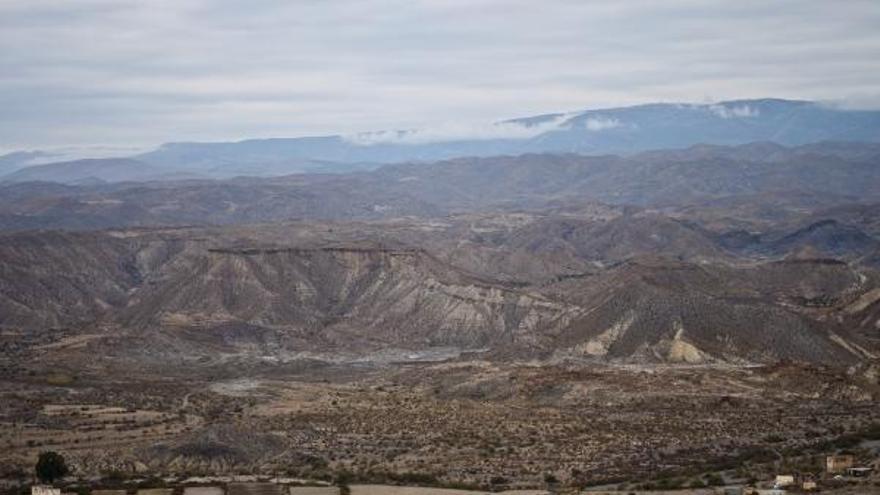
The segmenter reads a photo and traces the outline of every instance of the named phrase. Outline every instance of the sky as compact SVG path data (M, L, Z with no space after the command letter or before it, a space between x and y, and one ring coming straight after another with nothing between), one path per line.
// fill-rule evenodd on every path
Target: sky
M99 146L108 149L144 149L169 141L211 141L349 133L387 129L454 128L537 114L653 102L705 102L754 97L777 97L832 101L854 108L880 108L880 1L768 0L710 1L477 0L0 0L0 153L20 149Z

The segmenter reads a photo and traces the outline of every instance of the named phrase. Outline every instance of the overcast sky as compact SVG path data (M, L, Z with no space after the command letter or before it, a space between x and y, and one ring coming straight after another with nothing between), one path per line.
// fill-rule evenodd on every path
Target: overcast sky
M766 96L844 101L853 106L876 106L880 77L880 1L768 0L707 1L457 0L0 0L0 151L76 145L151 146L165 141L214 140L310 135L446 125L450 122L483 122L542 113L657 101L703 101Z

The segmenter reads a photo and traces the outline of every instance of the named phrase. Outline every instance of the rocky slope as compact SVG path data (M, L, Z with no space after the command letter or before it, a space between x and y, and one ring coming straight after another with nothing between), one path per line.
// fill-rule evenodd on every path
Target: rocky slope
M0 236L0 326L29 328L33 329L74 325L95 321L110 310L124 306L131 291L143 283L143 276L136 260L136 246L127 240L104 235L47 232Z
M254 248L208 248L192 246L148 279L146 287L136 293L121 316L126 325L195 328L210 332L236 322L280 332L308 347L333 346L352 348L362 345L387 345L414 348L440 346L475 348L506 344L524 345L540 337L540 329L561 325L573 307L488 282L438 261L421 249L397 249L368 244L362 246Z
M455 236L435 244L429 235L422 245L398 241L425 227L421 222L379 228L369 224L288 224L240 228L113 231L74 234L46 233L6 234L0 253L5 274L0 290L4 329L42 335L53 327L69 328L65 336L101 333L101 353L174 360L195 356L283 357L327 351L364 355L394 349L417 351L437 349L483 350L496 357L509 355L639 362L773 362L784 359L815 363L850 364L872 359L876 345L870 326L847 324L860 319L871 322L877 305L875 273L841 261L822 259L796 259L757 263L708 250L706 255L650 256L621 240L600 264L590 260L596 251L593 234L564 236L557 231L547 239L563 239L565 256L543 245L522 241L531 221L543 233L545 219L495 219L496 230L478 227L468 232L494 239L477 252L508 253L509 258L492 258L492 264L481 267L479 255L457 264ZM492 277L493 267L513 268L519 259L550 269L544 276ZM600 233L626 215L592 226L578 225L587 232ZM553 219L553 228L571 224Z
M698 363L722 361L737 362L765 362L783 359L812 362L856 362L874 357L874 353L849 343L853 337L844 325L838 324L813 308L832 308L863 292L860 276L844 263L819 260L777 263L740 268L683 263L654 258L644 258L624 263L596 277L587 285L578 280L562 282L545 290L588 309L561 336L556 349L562 355L603 357L630 360Z

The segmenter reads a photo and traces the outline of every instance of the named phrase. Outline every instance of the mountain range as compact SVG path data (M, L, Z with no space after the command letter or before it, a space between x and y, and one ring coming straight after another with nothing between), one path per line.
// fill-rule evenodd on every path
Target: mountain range
M829 366L855 366L874 361L880 346L880 147L878 113L840 110L813 103L778 100L750 100L711 105L653 105L504 121L492 139L430 141L418 131L301 139L167 145L143 155L29 165L5 176L0 192L0 330L38 343L64 336L78 344L57 357L76 360L93 353L155 365L234 359L284 362L312 356L363 355L388 351L449 354L476 353L484 357L620 363L759 364L790 360ZM35 155L18 155L5 162L40 159Z
M181 142L164 144L155 150L118 159L78 160L45 164L45 152L19 152L0 157L0 182L49 181L68 183L97 182L118 182L128 180L175 180L183 178L229 178L237 176L277 176L298 173L348 172L374 169L384 164L408 162L430 162L461 157L480 157L536 153L615 154L626 155L653 149L685 148L698 144L733 145L765 141L790 146L797 146L820 141L880 142L880 112L843 109L817 102L776 99L728 101L710 104L682 104L662 103L544 115L503 121L473 131L450 133L432 129L369 132L352 135L247 140L236 142L199 143ZM37 158L41 166L28 166Z
M627 156L588 156L573 154L542 154L454 159L427 164L387 165L373 171L326 174L297 174L274 178L238 178L222 180L176 180L108 183L87 181L76 184L29 182L0 184L0 227L7 229L58 228L76 229L161 225L236 224L294 219L371 220L409 216L430 217L464 212L534 210L577 207L585 202L680 210L687 218L732 216L729 212L738 208L742 218L778 223L789 218L802 217L805 211L859 203L880 203L880 145L869 143L817 143L788 148L774 143L754 143L736 146L699 145L687 149L650 151Z

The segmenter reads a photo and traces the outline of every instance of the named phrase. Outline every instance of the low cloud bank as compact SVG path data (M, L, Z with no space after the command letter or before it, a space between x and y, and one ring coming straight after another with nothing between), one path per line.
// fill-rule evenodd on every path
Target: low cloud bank
M447 123L422 129L412 130L367 132L344 136L345 140L351 143L365 146L383 144L417 144L436 143L465 140L524 139L531 138L549 131L568 129L570 115L565 114L537 123L528 125L517 121L509 121L478 125L455 123Z
M760 114L759 110L748 105L734 106L729 107L721 104L714 104L707 107L709 111L724 119L739 118L750 118L759 116Z
M616 128L622 126L622 123L617 118L606 118L601 116L599 117L593 117L586 119L584 125L587 130L596 132Z

